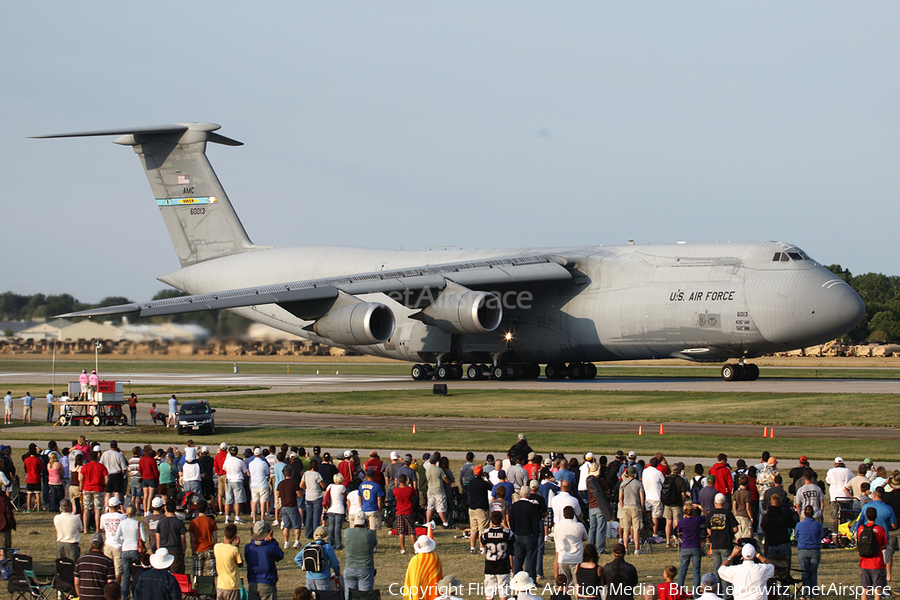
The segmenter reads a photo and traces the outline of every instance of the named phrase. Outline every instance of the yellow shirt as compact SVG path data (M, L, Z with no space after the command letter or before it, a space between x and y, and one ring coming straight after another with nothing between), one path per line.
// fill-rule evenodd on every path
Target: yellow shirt
M238 567L243 564L239 551L237 547L227 543L217 543L214 547L214 552L216 563L216 570L218 574L216 581L216 588L224 590L236 590L240 588L239 577L239 571Z
M409 593L404 596L404 600L433 600L441 595L437 589L438 582L443 578L441 562L437 555L432 552L417 554L411 559L407 570L404 584Z

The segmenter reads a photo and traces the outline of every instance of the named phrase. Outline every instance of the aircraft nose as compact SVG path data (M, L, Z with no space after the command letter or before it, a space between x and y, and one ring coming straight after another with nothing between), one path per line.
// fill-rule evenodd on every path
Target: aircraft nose
M809 338L815 338L817 343L840 337L852 329L861 321L865 314L865 305L859 295L846 283L835 278L822 283L807 296L807 304L810 309L804 319L807 323Z
M838 308L838 315L841 322L844 323L848 330L856 326L865 317L865 305L861 297L852 289L847 289L841 297Z

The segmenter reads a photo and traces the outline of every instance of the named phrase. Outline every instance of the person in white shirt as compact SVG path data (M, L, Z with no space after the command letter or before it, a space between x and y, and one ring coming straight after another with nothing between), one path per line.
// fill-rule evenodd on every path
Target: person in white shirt
M146 543L147 536L142 522L135 520L136 507L132 505L126 509L125 516L119 523L118 529L115 535L116 541L121 548L122 598L128 600L130 593L130 586L133 562L140 562L141 558L140 547Z
M642 484L644 489L645 499L645 507L650 511L653 522L653 537L657 536L662 520L664 509L661 499L661 494L662 486L665 480L665 476L658 468L658 461L655 456L649 460L647 467L643 470L642 477Z
M184 493L193 492L198 498L202 496L201 474L200 465L196 459L197 447L187 447L185 450L185 461L181 467L181 471L183 482Z
M105 501L108 505L111 497L114 496L119 500L121 505L124 498L126 481L125 476L128 470L128 462L119 450L116 441L111 441L109 449L101 454L99 462L108 470Z
M261 451L258 447L254 449L254 457L249 463L248 468L250 479L251 503L251 521L256 522L257 506L259 509L259 520L264 520L267 512L269 499L269 483L270 467L267 460L261 457Z
M109 512L101 516L99 528L104 530L105 537L104 554L114 561L116 577L121 578L121 557L122 549L121 542L116 542L116 535L121 521L125 516L121 511L121 501L117 498L113 496L108 501Z
M775 568L765 557L758 553L755 547L751 544L745 544L742 548L735 547L730 557L725 560L718 570L719 579L731 582L734 600L767 600L766 582L774 576ZM740 565L732 566L732 561L739 553L744 561ZM759 564L753 560L758 558Z
M582 524L575 520L575 512L573 506L565 506L562 511L562 519L555 524L553 536L557 551L554 578L559 574L565 575L569 584L573 584L575 580L575 574L578 564L582 562L584 543L588 539L587 532Z
M569 482L564 480L560 484L560 492L553 497L550 504L553 511L554 525L558 524L563 517L563 512L565 507L569 506L573 509L575 516L581 516L581 511L580 504L577 499L570 494L570 486Z
M71 513L72 509L71 501L67 499L63 499L60 503L60 513L54 517L54 525L57 537L57 558L68 558L76 562L80 555L80 543L83 526L82 520L79 515Z
M853 477L853 473L844 464L842 457L836 457L834 462L835 466L827 472L825 480L829 487L829 496L831 503L831 515L835 531L839 531L841 506L836 500L838 498L846 496L845 488Z
M238 450L236 445L231 445L228 450L229 454L223 463L222 467L225 472L226 483L224 505L225 523L231 523L230 516L233 509L235 517L234 522L238 524L244 523L240 516L240 505L246 502L246 498L243 486L244 477L249 474L246 465L237 455Z
M593 464L594 456L592 452L587 452L584 456L584 460L579 467L577 490L582 502L587 506L588 500L588 493L586 481L589 474L590 466Z

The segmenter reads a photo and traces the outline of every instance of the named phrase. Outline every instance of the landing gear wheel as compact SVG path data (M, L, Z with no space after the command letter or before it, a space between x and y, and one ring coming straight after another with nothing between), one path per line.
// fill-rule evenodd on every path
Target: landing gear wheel
M745 370L746 380L750 381L754 381L758 379L759 375L759 367L755 364L745 364Z
M507 371L505 366L501 365L498 365L491 368L491 379L496 380L503 380L507 379Z
M727 364L722 367L721 372L721 377L726 381L733 381L737 379L737 375L735 367L736 365L731 364Z
M459 365L450 365L450 379L457 380L461 380L463 373L463 368Z
M597 367L592 363L587 363L585 366L585 379L592 380L596 378L597 372Z
M522 364L517 364L514 368L515 371L514 375L514 379L522 379L526 377L527 370L530 366Z
M741 364L736 364L738 365L734 365L735 373L735 381L742 381L746 380L746 370L745 365Z
M482 379L482 372L481 365L475 364L471 364L468 368L466 372L467 378L474 381Z
M100 416L94 416L91 420L91 422L90 422L93 426L98 427L101 425L101 420Z
M424 365L419 364L415 364L411 369L411 375L412 379L416 381L420 381L425 379L426 370Z
M569 363L569 379L574 380L578 380L583 379L584 373L584 365L580 363Z
M424 375L423 380L427 381L431 380L434 376L435 372L435 368L429 364L425 364L421 366L423 366L425 370L425 374Z
M529 364L529 371L527 377L533 380L537 379L542 375L542 370L539 364Z
M555 380L561 379L565 377L565 366L561 364L557 363L546 364L545 371L546 379Z
M451 367L448 365L440 365L435 369L434 376L436 380L443 381L451 378Z

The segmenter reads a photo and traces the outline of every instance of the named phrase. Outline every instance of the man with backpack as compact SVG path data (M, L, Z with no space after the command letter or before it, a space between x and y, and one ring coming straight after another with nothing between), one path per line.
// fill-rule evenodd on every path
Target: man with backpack
M660 494L661 501L663 505L663 515L665 519L666 547L670 547L674 529L678 522L683 516L683 506L688 499L688 492L687 483L682 475L684 464L679 462L674 465L670 474L664 479Z
M883 596L888 595L884 556L884 551L888 544L887 532L876 522L878 516L877 509L870 506L865 509L865 516L869 521L865 524L860 526L857 531L857 549L860 556L861 584L862 589L861 600L868 600L869 594L873 594L876 600L880 600Z
M318 526L314 533L314 541L307 544L300 553L296 554L295 561L306 573L306 587L311 590L335 590L334 582L331 576L332 571L335 577L340 577L340 565L333 546L325 541L327 537L327 530L322 526Z

